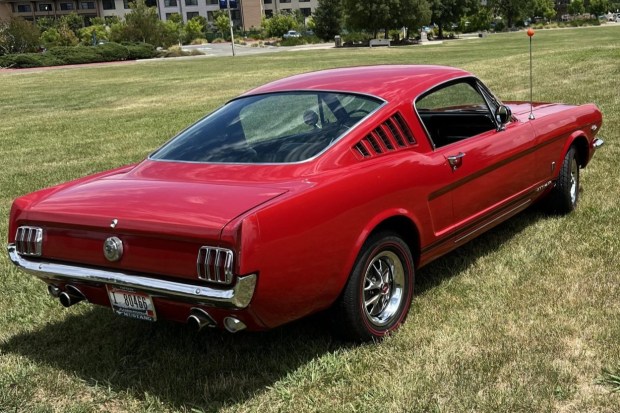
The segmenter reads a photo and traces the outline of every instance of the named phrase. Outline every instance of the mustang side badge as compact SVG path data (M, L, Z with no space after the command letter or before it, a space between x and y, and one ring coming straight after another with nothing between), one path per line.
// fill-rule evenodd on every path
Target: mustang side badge
M110 237L105 240L103 247L103 251L105 258L109 261L114 262L120 260L123 254L123 244L121 240L117 237Z

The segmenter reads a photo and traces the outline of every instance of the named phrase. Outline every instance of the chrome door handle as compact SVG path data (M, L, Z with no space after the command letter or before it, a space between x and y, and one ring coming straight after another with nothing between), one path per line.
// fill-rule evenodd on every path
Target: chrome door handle
M460 152L456 155L451 155L447 157L447 159L453 171L460 167L462 164L462 159L465 155L465 153L461 152Z

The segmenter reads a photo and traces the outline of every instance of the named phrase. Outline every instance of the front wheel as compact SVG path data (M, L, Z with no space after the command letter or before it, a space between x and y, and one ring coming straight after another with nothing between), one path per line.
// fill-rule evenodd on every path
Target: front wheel
M571 146L564 158L558 179L554 187L549 194L546 200L546 207L549 213L564 215L570 213L576 208L578 202L579 194L580 173L576 150L575 146Z
M396 234L386 232L372 235L363 246L344 290L334 308L333 324L337 334L349 340L364 341L381 338L397 329L406 318L412 300L414 280L414 267L411 253L406 243Z

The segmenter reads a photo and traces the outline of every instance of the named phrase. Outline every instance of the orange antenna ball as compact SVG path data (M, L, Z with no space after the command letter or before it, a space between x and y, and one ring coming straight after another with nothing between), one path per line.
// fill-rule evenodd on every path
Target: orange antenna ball
M532 28L530 28L527 30L527 34L530 38L534 36L535 32Z

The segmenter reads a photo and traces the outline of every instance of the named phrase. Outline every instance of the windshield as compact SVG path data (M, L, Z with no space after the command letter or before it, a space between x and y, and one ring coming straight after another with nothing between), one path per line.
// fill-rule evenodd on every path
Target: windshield
M286 92L245 97L234 100L201 120L181 133L153 154L150 159L177 161L226 163L282 163L299 162L312 158L325 150L348 130L384 103L379 99L367 96L344 93L318 92Z

